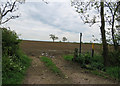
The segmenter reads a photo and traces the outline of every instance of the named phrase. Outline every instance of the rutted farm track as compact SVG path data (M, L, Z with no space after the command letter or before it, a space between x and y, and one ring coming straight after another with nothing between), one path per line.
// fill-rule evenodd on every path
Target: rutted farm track
M68 50L70 51L67 51L67 47L61 47L60 44L47 43L35 42L23 41L21 45L22 48L25 53L32 59L33 59L31 67L29 68L25 77L24 84L113 84L116 82L106 79L103 78L89 73L81 68L80 67L77 63L73 63L68 61L66 61L60 56L63 54L67 54L72 53L75 47L80 47L77 45L72 45L71 43L71 48L69 44ZM45 63L41 62L39 57L41 56L42 52L47 53L48 57L53 56L52 60L56 65L62 71L65 76L65 78L59 76L50 71L44 64ZM56 46L60 45L59 46L59 47ZM45 45L46 44L48 45Z

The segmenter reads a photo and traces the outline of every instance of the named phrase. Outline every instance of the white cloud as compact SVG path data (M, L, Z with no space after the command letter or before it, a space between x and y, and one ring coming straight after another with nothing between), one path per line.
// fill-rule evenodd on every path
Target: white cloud
M19 19L13 20L9 22L4 26L9 26L19 34L21 34L20 38L24 39L41 40L52 40L49 38L49 34L54 34L60 38L59 40L61 40L63 36L67 37L69 41L79 41L79 33L82 32L83 34L83 40L84 42L88 42L93 38L91 37L94 33L95 36L99 38L99 29L96 24L95 26L91 28L87 25L82 22L80 18L78 13L76 13L74 9L71 7L70 2L71 1L68 1L63 3L54 2L47 4L46 4L42 2L36 3L32 3L28 2L21 6L19 11L21 12L21 17Z

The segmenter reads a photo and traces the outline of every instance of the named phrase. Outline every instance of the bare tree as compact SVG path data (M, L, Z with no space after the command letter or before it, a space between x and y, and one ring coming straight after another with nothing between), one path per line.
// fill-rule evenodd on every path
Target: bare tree
M50 37L53 41L53 42L59 38L52 34L49 35Z
M115 22L116 18L120 15L118 15L118 10L120 6L120 1L116 2L105 2L105 8L106 6L109 10L106 11L112 15L105 15L106 20L109 24L111 26L112 40L114 45L114 49L117 50L118 47L115 33L116 31L115 26Z
M67 39L68 38L64 37L62 38L63 42L67 41Z
M0 25L5 23L12 19L18 18L20 15L18 14L14 14L18 9L18 4L21 4L25 2L25 0L7 0L6 2L2 1L4 2L0 3Z

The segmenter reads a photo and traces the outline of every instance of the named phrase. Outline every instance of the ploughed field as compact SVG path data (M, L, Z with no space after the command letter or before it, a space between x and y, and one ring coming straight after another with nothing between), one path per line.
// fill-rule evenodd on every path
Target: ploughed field
M49 42L35 41L28 41L24 40L20 45L22 49L26 54L31 56L31 55L35 56L39 56L44 52L48 53L49 54L54 54L58 55L65 54L73 54L75 48L78 48L79 50L79 43L75 43L61 42ZM82 44L82 53L87 52L91 52L92 46L92 44ZM95 53L101 53L102 47L102 45L96 45L94 46L95 50Z

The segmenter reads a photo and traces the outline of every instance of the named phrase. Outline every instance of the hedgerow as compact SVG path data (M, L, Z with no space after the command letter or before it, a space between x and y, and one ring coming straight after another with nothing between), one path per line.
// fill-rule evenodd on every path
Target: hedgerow
M15 31L11 31L10 29L2 28L0 28L2 31L2 84L21 84L24 78L24 74L25 74L26 70L30 65L31 61L32 60L28 58L21 50L19 46L19 44L21 41Z

